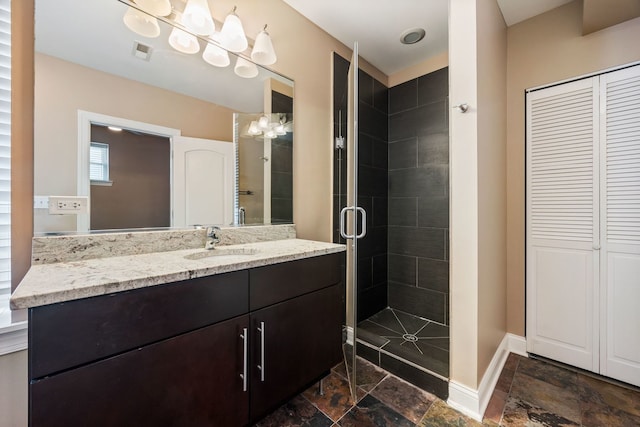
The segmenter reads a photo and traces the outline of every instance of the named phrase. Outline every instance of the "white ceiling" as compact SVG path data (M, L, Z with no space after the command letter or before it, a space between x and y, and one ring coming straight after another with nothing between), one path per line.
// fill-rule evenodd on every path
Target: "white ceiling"
M401 0L397 1L347 0L324 0L320 1L298 0L283 0L288 4L328 33L346 45L351 47L358 40L360 56L387 75L393 74L448 50L448 0ZM511 25L567 3L572 0L497 0L507 24ZM419 43L408 46L400 43L400 36L405 30L420 26L426 30L426 37Z

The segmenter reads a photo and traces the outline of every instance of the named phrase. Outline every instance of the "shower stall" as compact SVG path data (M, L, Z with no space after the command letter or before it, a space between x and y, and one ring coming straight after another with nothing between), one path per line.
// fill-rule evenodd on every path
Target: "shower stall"
M448 69L444 68L389 88L361 70L357 70L357 78L349 78L350 62L334 53L334 241L353 245L353 240L345 240L340 230L341 212L345 207L356 206L365 211L365 215L356 215L351 228L364 237L357 240L357 250L350 269L347 264L347 336L356 354L446 400L448 389L449 367L449 196ZM354 273L355 283L349 284L349 269ZM350 104L348 92L356 90ZM353 138L345 138L351 132L355 131ZM345 218L354 218L351 213L346 213Z

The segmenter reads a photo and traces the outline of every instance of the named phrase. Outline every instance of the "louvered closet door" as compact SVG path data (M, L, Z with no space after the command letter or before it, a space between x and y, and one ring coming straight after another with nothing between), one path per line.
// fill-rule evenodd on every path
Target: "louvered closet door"
M601 159L601 226L602 230L601 279L601 374L640 386L640 65L601 76Z
M527 96L527 311L527 351L588 370L598 370L598 329L597 324L598 252L595 248L598 244L598 151L597 147L598 129L598 77L531 92Z

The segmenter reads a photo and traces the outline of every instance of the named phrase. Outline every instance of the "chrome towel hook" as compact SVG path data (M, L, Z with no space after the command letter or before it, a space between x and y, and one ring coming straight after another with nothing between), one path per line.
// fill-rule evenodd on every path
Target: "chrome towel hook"
M468 111L469 107L470 106L466 103L462 103L458 105L455 105L451 108L456 109L462 113L466 113Z

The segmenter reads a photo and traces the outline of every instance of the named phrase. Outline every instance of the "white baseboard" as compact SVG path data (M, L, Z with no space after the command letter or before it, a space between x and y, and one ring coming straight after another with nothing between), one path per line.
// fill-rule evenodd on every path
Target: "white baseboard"
M527 357L526 350L526 340L522 337L507 333L503 338L483 376L477 391L452 379L449 383L449 397L447 402L450 406L475 420L481 422L485 411L505 363L510 352Z
M6 327L0 328L0 356L18 351L25 350L27 347L27 340L28 336L27 331L27 321L16 323Z

